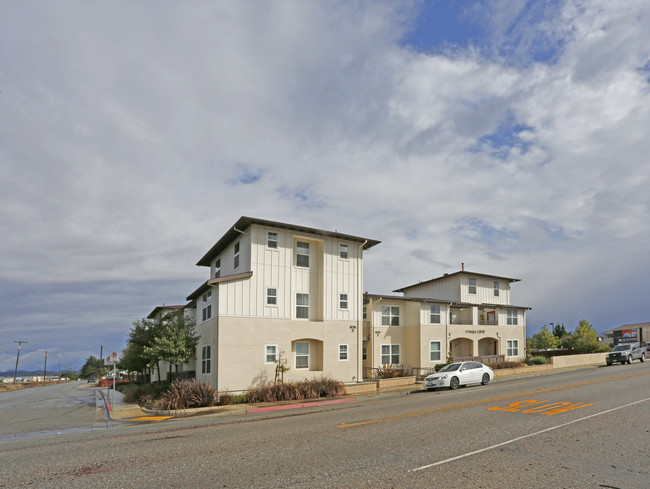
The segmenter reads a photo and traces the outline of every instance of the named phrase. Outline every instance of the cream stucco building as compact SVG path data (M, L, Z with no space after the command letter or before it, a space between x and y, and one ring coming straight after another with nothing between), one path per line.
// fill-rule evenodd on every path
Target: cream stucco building
M526 314L528 307L512 305L510 299L510 286L519 279L464 271L464 265L460 271L398 289L393 291L404 295L388 295L366 294L364 302L364 366L368 369L388 365L399 365L428 369L445 362L450 354L455 360L472 357L487 362L498 360L519 360L525 358Z
M378 241L340 233L242 216L196 264L209 269L210 278L186 298L196 305L196 329L200 336L196 362L196 377L198 381L208 382L220 390L242 391L261 382L274 380L278 363L285 365L284 381L327 376L346 382L359 381L362 377L362 306L363 252L376 245Z

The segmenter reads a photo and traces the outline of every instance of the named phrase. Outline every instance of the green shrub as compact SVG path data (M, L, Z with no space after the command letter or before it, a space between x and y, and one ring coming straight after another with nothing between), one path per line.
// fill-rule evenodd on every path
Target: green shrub
M124 394L123 402L130 403L135 403L142 406L152 407L166 393L169 388L169 384L165 382L153 382L155 383L139 384L134 384L116 385L116 389Z
M530 358L529 363L535 365L543 365L548 363L548 360L543 356L534 356Z

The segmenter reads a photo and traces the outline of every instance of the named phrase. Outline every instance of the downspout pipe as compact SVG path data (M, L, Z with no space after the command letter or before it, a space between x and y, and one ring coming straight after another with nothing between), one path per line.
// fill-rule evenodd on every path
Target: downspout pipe
M358 383L363 381L363 367L362 363L363 351L363 344L361 312L363 305L363 291L361 286L362 284L362 270L361 268L363 252L363 247L367 244L368 240L366 240L358 247L357 266L357 292L358 290L357 303L356 326L357 332L357 381Z

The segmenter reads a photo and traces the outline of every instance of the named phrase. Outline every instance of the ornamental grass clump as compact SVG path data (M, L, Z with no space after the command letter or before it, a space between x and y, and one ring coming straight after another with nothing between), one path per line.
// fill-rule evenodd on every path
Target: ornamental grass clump
M548 363L548 361L546 357L539 355L541 356L534 356L529 359L529 363L533 365L543 365Z
M175 410L215 406L217 402L218 391L208 383L196 382L193 380L176 380L171 385L168 392L162 398L160 404L160 408L166 410Z
M319 379L305 380L289 383L285 383L267 384L250 388L246 393L246 397L249 403L286 401L312 399L323 397L331 397L345 395L345 387L343 383L332 379L323 377Z

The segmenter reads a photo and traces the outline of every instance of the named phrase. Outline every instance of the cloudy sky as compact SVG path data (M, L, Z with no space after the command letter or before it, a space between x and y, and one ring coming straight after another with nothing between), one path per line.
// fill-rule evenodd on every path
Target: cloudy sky
M650 269L650 136L650 3L646 0L490 1L434 0L428 2L362 1L136 1L1 1L0 11L0 370L14 370L18 340L23 340L19 368L42 368L46 349L49 368L80 366L89 355L123 348L131 323L161 304L180 304L208 275L194 264L240 216L246 215L358 235L383 241L365 255L365 291L380 293L461 269L519 278L512 291L512 303L533 307L528 314L528 336L548 322L563 323L571 331L583 317L601 331L623 324L649 321Z

